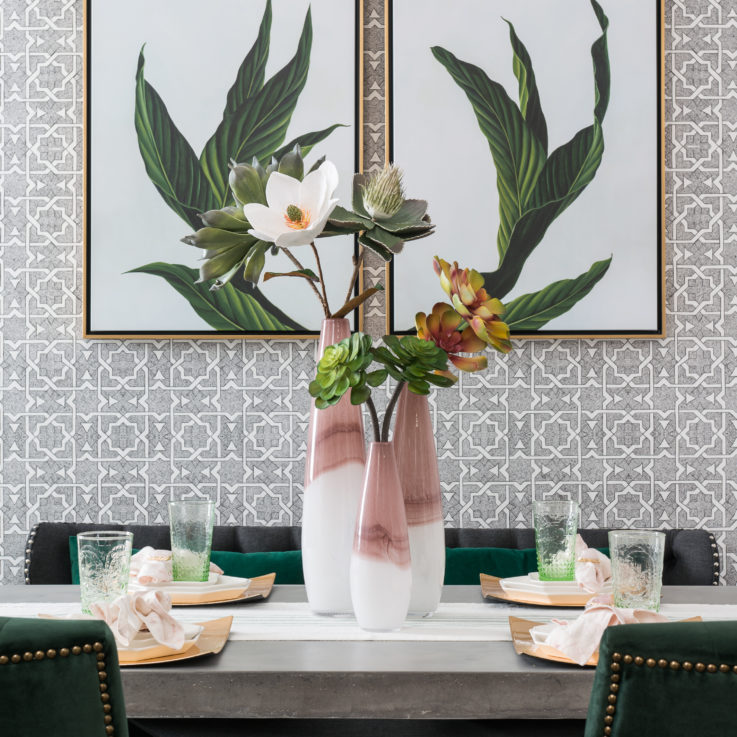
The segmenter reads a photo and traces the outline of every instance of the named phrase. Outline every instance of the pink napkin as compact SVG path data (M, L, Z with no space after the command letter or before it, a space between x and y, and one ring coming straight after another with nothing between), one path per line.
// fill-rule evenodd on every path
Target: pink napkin
M159 583L167 583L173 581L172 566L172 553L168 550L156 550L149 546L147 546L131 557L130 572L131 576L138 584L146 586ZM223 570L211 561L210 571L219 574L223 574Z
M184 627L169 614L172 605L170 596L162 591L149 591L145 592L131 592L108 603L94 603L89 608L94 618L103 619L111 629L118 645L129 646L140 629L147 629L158 643L179 650L184 644Z
M665 622L670 621L662 615L648 610L636 609L623 609L614 607L612 595L594 597L587 603L584 612L574 621L554 620L552 630L546 625L543 631L536 633L539 627L532 628L530 632L535 643L547 645L556 649L580 665L584 665L598 649L601 638L607 627L622 624Z
M586 591L592 593L597 593L601 591L605 584L611 580L611 563L609 558L594 548L588 548L579 534L576 541L575 581Z

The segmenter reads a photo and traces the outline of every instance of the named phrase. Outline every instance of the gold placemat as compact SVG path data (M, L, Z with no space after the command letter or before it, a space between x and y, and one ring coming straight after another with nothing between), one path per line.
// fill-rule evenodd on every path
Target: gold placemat
M196 623L204 628L194 645L183 652L144 660L125 660L125 650L118 650L120 667L153 665L191 659L211 654L220 653L228 639L232 624L233 616Z

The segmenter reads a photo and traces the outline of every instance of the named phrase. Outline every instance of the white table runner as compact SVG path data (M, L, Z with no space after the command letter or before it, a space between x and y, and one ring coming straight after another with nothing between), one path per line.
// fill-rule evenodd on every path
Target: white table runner
M574 619L581 614L580 610L512 606L501 603L443 603L432 617L421 619L409 618L400 631L388 633L368 633L359 628L354 618L347 616L323 617L312 614L306 603L280 603L267 601L254 604L244 603L228 606L174 608L175 617L185 623L203 621L232 615L234 618L230 640L344 641L511 641L508 617L513 616L543 622L553 619ZM708 621L737 619L737 605L665 604L660 611L673 621L699 616ZM0 616L31 617L41 614L65 617L81 613L79 603L30 603L0 603Z

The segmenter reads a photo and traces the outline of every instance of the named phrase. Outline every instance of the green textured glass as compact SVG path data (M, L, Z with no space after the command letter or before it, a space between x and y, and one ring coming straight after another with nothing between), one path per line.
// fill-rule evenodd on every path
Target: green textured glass
M193 500L174 501L169 504L173 581L208 581L209 574L215 507L212 501Z
M643 609L658 611L660 606L665 540L665 533L649 530L609 531L610 552L612 571L614 602L616 607Z
M533 514L539 579L543 581L569 581L574 579L575 569L575 549L579 515L579 507L577 502L569 501L541 501L533 503Z
M82 612L89 614L91 604L109 602L127 593L128 585L133 536L131 532L94 531L77 534L77 539Z

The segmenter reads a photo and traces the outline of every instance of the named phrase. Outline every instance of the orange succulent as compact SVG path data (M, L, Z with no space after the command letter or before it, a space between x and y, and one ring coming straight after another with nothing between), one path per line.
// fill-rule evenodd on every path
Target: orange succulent
M499 318L506 310L500 300L490 297L484 288L484 280L481 274L473 269L459 269L457 261L452 265L436 256L434 260L434 268L440 279L441 285L452 301L454 310L465 319L475 335L486 344L505 354L511 350L509 327Z
M466 326L462 331L458 329L465 320L452 306L445 303L436 303L430 315L420 312L416 316L416 325L418 338L432 342L447 353L450 361L460 370L468 372L473 372L485 369L487 365L487 358L483 356L470 357L458 355L460 353L477 353L486 349L486 343L478 337L470 326ZM454 376L445 371L445 375Z

